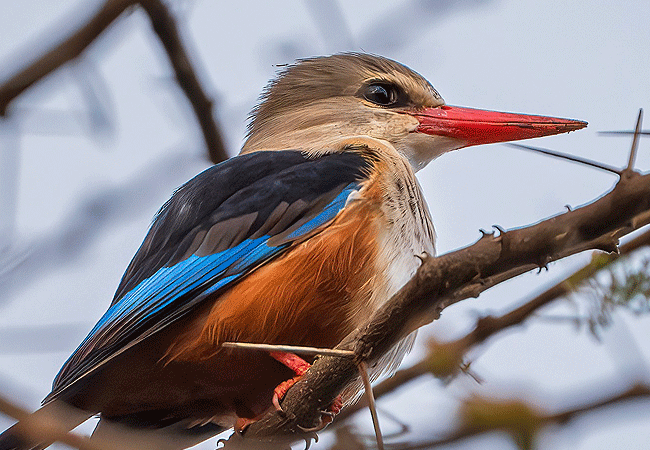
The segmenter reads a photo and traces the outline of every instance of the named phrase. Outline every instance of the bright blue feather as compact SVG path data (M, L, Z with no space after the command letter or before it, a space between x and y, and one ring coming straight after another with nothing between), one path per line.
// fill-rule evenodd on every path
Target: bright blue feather
M299 151L263 152L239 156L208 169L183 185L161 209L141 246L128 267L109 308L61 369L45 402L50 401L113 358L187 314L209 296L227 288L257 267L288 251L296 241L302 242L334 219L349 203L353 193L359 190L367 175L368 162L361 155L346 152L310 158Z
M301 225L284 239L284 243L277 246L267 245L271 236L266 235L255 239L247 239L232 248L213 254L201 257L193 255L171 267L163 267L150 277L140 283L109 308L81 344L78 350L119 324L144 321L168 308L175 308L174 303L193 290L199 290L201 298L215 292L240 278L261 263L288 247L290 243L322 226L331 220L344 208L349 197L359 187L357 183L351 183L344 189L318 214ZM181 304L175 307L185 306Z

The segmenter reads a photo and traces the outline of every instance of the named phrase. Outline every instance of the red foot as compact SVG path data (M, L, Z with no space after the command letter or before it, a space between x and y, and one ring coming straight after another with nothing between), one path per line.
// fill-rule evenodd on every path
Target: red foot
M285 381L281 383L274 389L274 393L272 401L273 404L277 410L282 410L282 409L279 403L280 399L282 399L286 393L302 376L297 376L293 378Z
M288 390L298 381L311 366L311 365L297 355L291 353L277 352L270 352L270 356L294 371L297 376L281 383L274 390L274 395L272 401L277 410L282 410L279 402L285 395ZM323 414L323 418L321 420L321 424L313 429L305 431L317 431L323 428L332 421L334 416L339 413L342 408L343 404L341 397L337 397Z
M297 376L301 376L312 366L300 357L296 355L291 353L279 352L270 352L270 356L287 367L293 370Z

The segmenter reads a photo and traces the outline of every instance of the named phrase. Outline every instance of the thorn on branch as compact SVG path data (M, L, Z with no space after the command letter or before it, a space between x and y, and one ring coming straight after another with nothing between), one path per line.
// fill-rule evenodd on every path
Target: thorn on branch
M501 245L501 255L509 251L510 247L510 240L509 238L510 236L504 228L499 225L492 225L492 227L499 231L499 235L498 238L500 239Z
M481 385L484 383L484 379L471 369L471 361L467 362L465 362L460 365L460 369L463 374L467 375L473 379L477 384Z
M500 235L501 236L505 235L507 232L502 226L498 225L492 225L492 227L499 231ZM494 233L495 232L491 233L494 234Z
M488 237L494 236L494 231L488 232L485 230L481 228L479 230L482 235L480 239L482 239Z
M475 265L475 270L476 274L471 281L479 283L481 285L485 285L486 282L483 276L482 275L480 268L478 265Z
M516 148L528 150L554 157L555 157L567 160L616 174L620 176L624 172L619 169L599 162L552 150L515 143L505 143L504 145Z
M631 146L627 169L626 167L625 171L633 171L636 157L638 148L639 136L641 132L643 116L643 110L641 107L638 114L637 121L634 133L633 141Z
M607 253L614 254L618 254L620 253L618 244L618 240L617 239L612 241L606 242L598 242L594 247L595 249L603 251Z
M538 266L539 266L537 274L539 274L544 270L549 271L548 264L553 261L554 257L553 259L550 255L541 255L540 257L540 261L538 262Z
M485 289L485 285L487 285L487 281L482 278L476 280L476 284L471 286L467 286L465 293L468 298L478 298Z

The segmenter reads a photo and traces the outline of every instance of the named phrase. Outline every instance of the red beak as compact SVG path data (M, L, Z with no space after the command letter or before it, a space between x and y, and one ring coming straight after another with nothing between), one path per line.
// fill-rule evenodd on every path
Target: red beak
M416 131L432 135L437 135L450 137L466 142L465 146L518 140L558 134L580 129L587 126L587 122L577 120L499 112L444 105L443 106L422 110L412 115L419 120L420 124Z

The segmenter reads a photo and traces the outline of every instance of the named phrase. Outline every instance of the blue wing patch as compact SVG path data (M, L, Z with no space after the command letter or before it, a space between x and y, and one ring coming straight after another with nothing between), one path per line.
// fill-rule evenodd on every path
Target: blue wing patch
M308 238L335 218L346 206L351 195L359 189L367 171L366 163L359 154L345 153L310 159L295 151L265 152L233 158L204 172L179 189L159 213L141 247L124 276L113 303L59 372L51 393L43 402L48 402L101 365L189 312L207 297L225 288L262 264L284 252L294 243ZM230 178L237 175L231 165L239 165L242 175L237 181ZM212 183L211 189L205 190L205 183Z

